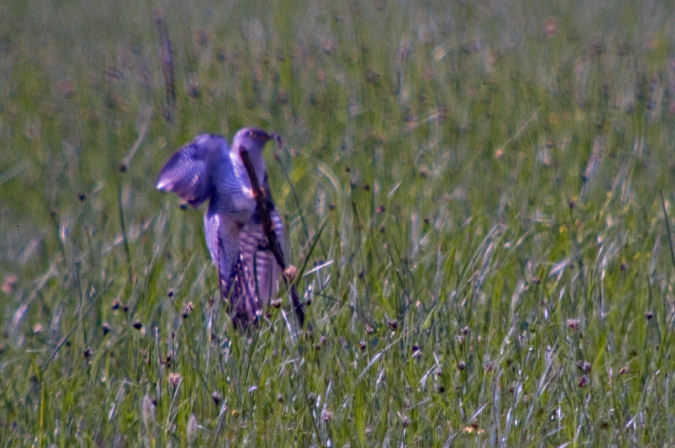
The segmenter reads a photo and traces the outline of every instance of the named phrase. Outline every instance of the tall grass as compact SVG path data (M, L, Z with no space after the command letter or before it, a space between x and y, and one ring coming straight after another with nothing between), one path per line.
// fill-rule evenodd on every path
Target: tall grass
M0 282L0 440L4 446L243 446L666 446L675 444L674 317L672 242L675 122L675 10L662 2L560 2L550 5L528 2L227 2L25 2L10 0L0 5ZM271 309L258 332L236 333L218 299L217 276L204 244L201 211L180 209L176 198L154 191L154 177L168 155L200 132L230 135L246 124L280 132L285 142L283 149L268 148L268 167L275 197L288 225L290 261L305 269L300 285L312 333L298 331L288 304Z

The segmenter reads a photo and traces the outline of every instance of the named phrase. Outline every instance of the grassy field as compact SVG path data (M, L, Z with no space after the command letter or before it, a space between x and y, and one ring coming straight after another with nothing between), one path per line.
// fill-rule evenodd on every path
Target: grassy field
M675 5L657 1L470 2L405 1L143 2L5 0L0 11L0 446L353 446L675 446L675 267L670 232L675 226ZM291 262L304 270L299 284L313 332L297 330L287 300L263 322L258 332L236 333L218 299L217 274L203 241L202 210L180 209L178 198L154 190L155 175L172 152L201 132L232 134L246 124L281 133L285 146L266 150L276 200L288 227Z

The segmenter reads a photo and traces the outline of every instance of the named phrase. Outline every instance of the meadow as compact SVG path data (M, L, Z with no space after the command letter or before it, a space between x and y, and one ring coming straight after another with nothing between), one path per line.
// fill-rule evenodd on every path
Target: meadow
M0 12L0 447L218 446L478 446L482 447L675 446L675 258L673 247L675 220L675 3L656 1L371 1L176 2L4 0ZM217 274L204 243L202 211L182 207L177 197L154 190L155 178L165 159L201 132L231 135L245 125L280 133L285 144L266 148L268 170L277 205L287 225L289 259L300 271L298 285L311 328L298 329L287 299L268 313L257 331L235 332L219 298Z

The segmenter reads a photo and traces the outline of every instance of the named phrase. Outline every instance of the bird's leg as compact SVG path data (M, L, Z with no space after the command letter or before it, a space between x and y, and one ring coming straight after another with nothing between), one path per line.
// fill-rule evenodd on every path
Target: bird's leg
M252 163L249 157L247 147L241 146L239 150L240 156L249 177L253 192L253 196L260 210L260 215L264 230L268 240L269 247L282 271L286 274L287 268L281 246L274 231L268 208L264 200L264 192L259 183ZM305 317L302 303L300 301L295 284L289 281L287 275L282 275L286 287L290 289L291 299L296 316L301 327L303 327ZM276 136L275 139L280 144L280 137Z

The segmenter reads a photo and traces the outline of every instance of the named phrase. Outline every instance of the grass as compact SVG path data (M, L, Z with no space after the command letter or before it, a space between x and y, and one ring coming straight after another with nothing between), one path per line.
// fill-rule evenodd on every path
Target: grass
M0 439L2 446L664 446L675 445L674 314L672 241L675 122L675 10L661 2L560 2L548 6L527 2L273 2L263 7L252 2L8 2L0 6L0 275ZM219 302L216 272L205 249L201 211L179 209L177 198L154 191L154 175L172 152L200 132L219 132L229 136L246 124L281 133L285 147L268 149L268 167L276 199L287 223L292 263L307 267L300 283L313 333L298 336L287 301L252 334L236 333ZM162 58L163 29L171 44L171 59ZM173 71L175 100L164 82L169 66Z

